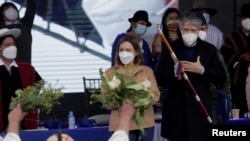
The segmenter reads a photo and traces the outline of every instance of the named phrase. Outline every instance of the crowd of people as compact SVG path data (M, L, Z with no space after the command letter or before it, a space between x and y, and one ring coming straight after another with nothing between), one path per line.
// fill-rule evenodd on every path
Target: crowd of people
M195 0L193 7L182 13L176 8L170 7L163 13L160 25L162 32L155 34L151 48L143 36L152 24L146 10L137 10L132 17L128 19L130 26L126 32L120 34L115 38L112 46L111 59L111 67L105 71L105 75L111 79L114 72L118 72L126 76L126 79L132 79L138 82L142 82L146 79L150 81L150 90L153 95L152 106L145 110L145 116L143 122L143 127L146 134L141 133L133 118L135 111L133 103L124 100L121 109L111 109L111 115L109 125L109 131L113 133L108 141L152 141L154 136L154 128L155 124L154 113L154 105L163 97L161 101L162 109L161 132L161 136L172 141L207 141L209 135L208 130L211 124L223 124L228 121L229 109L235 108L240 109L239 117L244 117L250 110L250 3L242 4L239 16L240 20L240 26L233 32L223 38L223 33L217 26L210 24L210 18L216 14L218 10L208 7L206 1L202 0ZM1 16L0 23L0 109L0 132L6 130L7 133L3 141L20 141L19 132L20 129L36 129L39 121L37 112L29 113L22 112L21 105L17 105L17 107L10 111L9 106L12 97L15 97L15 91L29 86L42 79L42 78L31 64L31 47L32 39L31 32L36 6L36 2L31 0L27 0L27 9L23 18L19 17L18 9L13 3L7 2L0 7ZM228 107L222 107L224 100L228 100ZM206 108L201 110L199 102ZM163 92L158 89L163 87Z
M240 109L240 113L239 117L244 117L249 111L250 87L248 71L249 71L249 52L250 44L249 40L250 18L249 13L250 3L242 4L240 16L241 24L237 31L229 35L225 39L222 31L217 27L209 22L211 17L217 14L217 10L207 6L207 1L202 0L198 1L194 1L193 7L181 14L177 8L168 8L163 14L160 27L163 33L156 33L152 43L151 54L153 62L151 68L154 72L155 78L157 82L158 88L164 88L160 95L164 97L161 102L162 106L161 136L172 141L207 141L209 135L207 131L211 124L226 124L229 119L230 109L235 108ZM196 91L206 111L200 110L203 108L197 102L193 95ZM140 17L141 21L148 22L148 16ZM113 44L112 50L120 48L117 44ZM141 40L137 40L139 44L142 48ZM135 139L130 137L130 141ZM170 51L167 46L171 47ZM211 121L207 121L210 117ZM205 114L207 111L208 115Z

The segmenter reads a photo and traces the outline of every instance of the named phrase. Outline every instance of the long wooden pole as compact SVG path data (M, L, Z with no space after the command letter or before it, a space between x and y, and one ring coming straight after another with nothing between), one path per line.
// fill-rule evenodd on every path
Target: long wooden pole
M193 86L190 81L187 75L184 71L185 70L181 70L183 74L183 76L192 92L192 93L194 96L197 102L205 115L209 123L212 123L212 120L207 111L200 98ZM179 61L171 47L169 43L165 37L161 29L160 28L159 26L158 28L158 32L160 33L161 37L170 53L170 54L172 58L175 63L178 63Z

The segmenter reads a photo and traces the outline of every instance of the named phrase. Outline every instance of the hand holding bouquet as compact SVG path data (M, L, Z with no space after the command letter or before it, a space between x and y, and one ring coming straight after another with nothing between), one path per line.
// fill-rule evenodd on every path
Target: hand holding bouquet
M50 85L52 84L48 84L42 80L39 81L35 83L35 84L24 89L23 90L21 89L16 90L16 97L14 98L12 98L9 108L11 109L15 108L18 103L20 103L23 111L26 112L30 112L39 109L42 111L46 111L48 113L52 110L53 106L60 103L58 102L59 98L63 97L63 93L61 92L62 88L54 88Z
M102 81L102 87L101 94L92 94L91 97L91 103L100 102L102 103L104 107L108 109L111 107L114 109L118 109L121 108L123 100L130 101L134 102L135 113L133 118L138 126L140 131L144 134L143 121L146 108L147 109L152 105L153 95L149 90L149 88L151 85L150 81L146 80L140 83L137 83L133 80L127 80L124 75L117 72L114 73L113 76L112 80L109 80L105 74L103 73L101 69L100 69L99 73Z

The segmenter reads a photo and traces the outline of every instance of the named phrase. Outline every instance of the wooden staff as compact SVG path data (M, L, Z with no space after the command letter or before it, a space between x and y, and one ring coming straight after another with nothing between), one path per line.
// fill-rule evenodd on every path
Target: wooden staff
M205 115L209 123L212 123L212 120L203 104L199 96L191 83L187 75L184 71L184 69L180 70L182 71L183 76L192 92L192 93L194 96L197 102ZM169 43L165 37L161 29L159 28L161 27L158 27L158 31L160 34L162 39L166 45L166 46L169 51L172 58L175 63L179 63L179 61L176 56L171 47Z

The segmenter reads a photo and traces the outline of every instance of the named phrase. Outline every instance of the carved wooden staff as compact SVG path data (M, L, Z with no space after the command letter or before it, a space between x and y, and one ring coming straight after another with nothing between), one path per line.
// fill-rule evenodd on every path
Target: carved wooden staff
M203 104L199 96L191 83L187 75L182 68L181 72L182 70L183 77L186 81L194 96L199 105L206 117L209 123L212 123L212 120ZM160 33L162 39L166 45L166 46L170 53L171 57L175 63L179 63L179 61L176 56L171 47L169 43L165 37L161 29L160 30L160 26L158 26L158 28L157 28L159 33Z

